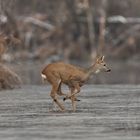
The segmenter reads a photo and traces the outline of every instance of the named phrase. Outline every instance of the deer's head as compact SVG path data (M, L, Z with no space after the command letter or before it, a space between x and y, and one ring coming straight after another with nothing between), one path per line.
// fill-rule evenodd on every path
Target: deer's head
M104 56L100 56L102 57L97 57L96 60L95 67L94 65L95 69L95 73L99 73L101 71L110 72L111 70L107 65L105 61L104 60Z

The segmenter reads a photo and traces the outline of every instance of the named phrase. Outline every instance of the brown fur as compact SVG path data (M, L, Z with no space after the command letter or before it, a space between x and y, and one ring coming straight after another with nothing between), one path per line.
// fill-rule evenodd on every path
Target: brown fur
M75 101L77 100L76 98L76 94L80 92L80 87L84 85L85 83L90 77L93 74L103 70L104 71L110 71L110 70L106 65L104 61L104 57L99 57L101 58L97 58L95 64L88 68L81 68L70 64L66 64L62 62L58 62L50 64L45 67L42 72L42 77L48 81L52 86L52 90L50 95L58 106L59 106L62 111L66 110L65 109L62 104L58 101L57 96L58 95L63 95L67 96L64 98L64 100L69 99L71 99L72 103L73 111L77 110L76 109L76 105ZM61 85L62 83L67 85L70 89L71 94L69 95L65 95L67 94L62 93L61 89Z

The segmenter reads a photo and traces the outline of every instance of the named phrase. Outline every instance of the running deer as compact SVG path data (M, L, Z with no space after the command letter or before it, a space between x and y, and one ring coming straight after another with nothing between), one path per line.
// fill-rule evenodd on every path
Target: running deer
M76 111L76 101L80 101L76 98L77 93L81 92L80 91L80 86L81 88L90 77L93 74L99 73L101 71L110 72L111 70L112 69L108 68L104 60L104 56L97 58L96 59L95 63L88 68L83 68L75 66L70 64L66 64L62 62L57 62L49 64L44 68L41 74L43 80L47 80L52 86L52 89L50 95L55 103L58 105L61 110L61 111L65 111L65 109L63 105L59 101L57 95L61 96L61 95L65 96L63 99L64 101L68 99L70 99L72 103L72 107L74 112ZM70 90L70 94L65 94L61 91L61 87L62 83L67 85L68 86Z

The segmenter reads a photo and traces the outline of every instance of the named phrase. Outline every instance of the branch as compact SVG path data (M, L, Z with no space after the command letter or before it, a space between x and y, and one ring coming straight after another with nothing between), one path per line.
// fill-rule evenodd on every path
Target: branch
M32 17L26 17L24 20L24 22L33 24L42 28L45 28L47 30L54 30L55 28L56 27L50 24L39 20Z

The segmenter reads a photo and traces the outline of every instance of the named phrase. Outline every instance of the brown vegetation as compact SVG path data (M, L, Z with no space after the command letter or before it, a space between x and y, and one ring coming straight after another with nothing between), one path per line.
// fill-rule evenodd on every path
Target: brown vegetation
M63 60L64 61L71 61L86 62L86 63L95 58L96 54L104 54L112 60L116 59L122 61L131 59L133 57L137 60L139 60L140 54L140 34L140 13L140 0L116 0L63 0L59 1L53 0L29 0L0 0L0 25L1 33L9 39L0 41L0 55L2 62L14 63L35 62L43 64L44 63L49 63L53 61Z
M140 28L139 23L140 19L135 17L140 13L138 4L140 4L139 0L131 1L133 0L117 0L119 1L111 0L65 0L57 1L41 0L43 1L33 0L28 1L26 0L13 0L8 3L8 1L3 1L1 0L2 10L0 14L6 18L5 22L1 22L2 31L7 35L12 34L17 38L21 38L22 42L18 47L13 46L9 51L12 55L11 61L14 61L15 59L22 60L26 60L30 59L35 60L44 60L48 59L52 55L58 56L58 60L60 58L65 60L74 59L78 60L85 59L90 59L95 54L96 50L100 53L105 53L109 56L113 58L114 56L118 58L129 58L129 54L134 55L140 53L139 44L139 34ZM131 49L128 48L129 44L129 38L133 38L135 43L131 44ZM128 52L128 56L125 53L126 48ZM5 52L3 48L0 48L3 53ZM14 10L10 8L14 6ZM53 53L52 50L56 50ZM136 50L132 52L131 50ZM26 53L26 55L21 55L24 54Z
M16 87L19 87L21 83L21 80L17 74L12 71L12 70L5 66L1 64L0 65L0 90L5 89L12 89Z

